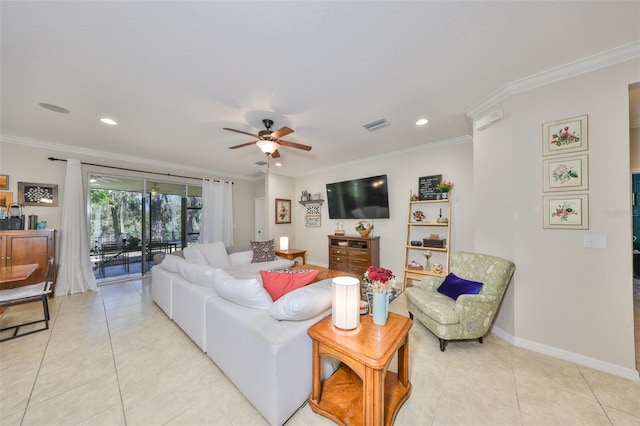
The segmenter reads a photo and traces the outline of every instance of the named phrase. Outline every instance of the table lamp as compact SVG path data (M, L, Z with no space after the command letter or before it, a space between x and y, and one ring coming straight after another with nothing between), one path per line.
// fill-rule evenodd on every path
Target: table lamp
M332 322L335 327L346 330L351 330L357 328L360 322L360 280L354 277L340 276L332 279Z
M288 237L284 236L280 237L280 242L279 247L280 245L280 250L285 251L287 251L289 248L289 241Z

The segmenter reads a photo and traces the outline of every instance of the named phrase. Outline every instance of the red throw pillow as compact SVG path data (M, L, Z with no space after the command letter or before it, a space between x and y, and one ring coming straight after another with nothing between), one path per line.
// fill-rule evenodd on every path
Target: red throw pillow
M312 283L318 274L320 270L312 270L307 272L297 273L278 272L261 270L260 272L265 290L269 293L274 302L285 294L299 288Z

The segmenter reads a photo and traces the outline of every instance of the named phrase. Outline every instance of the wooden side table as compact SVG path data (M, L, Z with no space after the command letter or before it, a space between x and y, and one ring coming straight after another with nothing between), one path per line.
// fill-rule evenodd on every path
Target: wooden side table
M362 315L359 327L354 330L345 331L334 327L330 316L313 325L308 332L312 340L312 363L313 385L309 401L310 408L315 412L324 416L341 425L392 425L402 404L409 398L412 387L408 377L409 340L408 334L413 322L409 318L389 312L388 322L384 325L375 325L369 315ZM332 376L322 383L320 359L322 355L335 357L343 363ZM396 351L398 354L398 373L386 371Z
M278 256L283 257L289 260L293 260L298 257L302 257L303 261L303 264L306 264L306 250L294 249L290 249L286 250L275 250L275 254Z

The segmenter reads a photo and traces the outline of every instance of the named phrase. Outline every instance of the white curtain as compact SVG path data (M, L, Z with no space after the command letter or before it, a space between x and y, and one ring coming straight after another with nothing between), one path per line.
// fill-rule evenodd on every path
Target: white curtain
M90 259L87 229L86 208L84 198L83 181L80 161L76 159L68 159L62 208L58 270L55 292L55 296L60 296L83 292L88 290L97 291L97 284L92 268Z
M203 179L202 195L202 212L200 238L200 243L206 243L222 241L227 246L233 246L233 214L232 183Z

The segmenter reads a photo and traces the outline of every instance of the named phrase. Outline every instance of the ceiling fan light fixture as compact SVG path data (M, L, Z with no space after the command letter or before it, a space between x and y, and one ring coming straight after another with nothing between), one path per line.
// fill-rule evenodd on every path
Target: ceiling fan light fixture
M279 148L279 144L276 142L268 140L260 140L256 142L256 144L263 152L264 153L268 155L272 154Z

